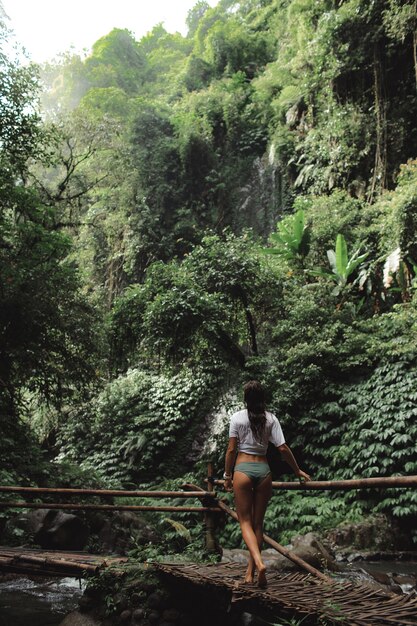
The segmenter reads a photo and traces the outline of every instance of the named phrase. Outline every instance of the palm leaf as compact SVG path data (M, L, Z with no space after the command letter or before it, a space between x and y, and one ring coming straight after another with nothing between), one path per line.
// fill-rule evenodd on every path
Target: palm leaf
M347 275L348 257L346 240L343 235L339 233L336 239L336 266L338 275L342 278L346 279Z
M190 532L184 525L177 521L170 518L166 518L165 517L164 522L168 523L175 531L189 543L191 542L191 536Z

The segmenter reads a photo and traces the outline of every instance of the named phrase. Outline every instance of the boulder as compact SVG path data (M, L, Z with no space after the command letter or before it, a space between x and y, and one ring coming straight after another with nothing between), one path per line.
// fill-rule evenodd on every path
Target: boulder
M145 611L143 609L139 608L133 611L133 618L136 623L140 622L144 616L145 615Z
M326 569L336 571L340 569L333 556L327 548L323 544L317 535L310 532L305 535L297 536L292 539L293 552L308 563L319 569Z
M132 548L133 544L140 545L144 545L150 543L157 543L161 540L159 534L139 515L135 513L122 511L113 514L111 518L106 520L100 530L98 535L105 551L114 552L120 554L124 554Z
M120 614L119 618L122 623L125 623L129 622L132 616L132 612L129 610L125 610Z
M334 571L339 571L340 567L336 562L330 552L326 549L317 536L312 533L309 533L303 536L297 536L293 538L293 544L287 547L289 550L308 563L320 570L324 568ZM273 549L265 549L262 554L265 564L268 569L279 571L300 571L299 566ZM234 550L224 550L222 562L232 562L242 564L242 571L248 562L248 550L232 549Z
M82 614L77 611L74 611L65 617L63 621L58 626L102 626L102 622L98 621L90 615L86 614Z
M82 520L75 515L58 510L52 509L43 509L41 510L33 510L28 515L28 525L29 531L33 533L35 542L45 549L77 551L83 549L88 539L89 533L88 529Z

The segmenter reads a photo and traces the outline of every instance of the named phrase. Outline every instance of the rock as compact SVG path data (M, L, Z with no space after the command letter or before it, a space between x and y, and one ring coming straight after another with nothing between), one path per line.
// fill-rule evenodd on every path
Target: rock
M113 514L111 519L106 520L99 533L99 539L103 546L104 550L121 554L125 554L127 550L131 548L133 542L137 545L144 545L150 543L158 543L160 540L160 536L142 517L135 513L126 511L122 511Z
M133 592L130 599L132 605L137 606L141 604L143 602L145 594L136 592Z
M313 533L308 533L303 536L297 536L292 539L294 553L308 563L319 569L322 568L329 569L335 571L339 570L339 567L332 555L324 546L318 537Z
M399 541L399 532L385 516L381 515L377 515L357 523L344 523L329 531L325 536L335 548L352 547L362 550L384 550L391 549L395 547Z
M223 551L222 562L229 562L240 563L245 566L248 562L248 551L239 549L224 549Z
M113 600L119 611L123 611L128 608L128 599L124 593L123 592L115 595L114 596Z
M132 612L129 610L125 610L120 614L119 618L122 623L126 623L131 620Z
M157 624L160 618L160 613L157 611L151 611L148 616L148 619L151 624Z
M416 587L417 583L417 579L414 577L401 574L393 574L393 581L399 585L409 585L412 587Z
M42 510L33 510L28 515L28 530L34 534L34 541L44 549L71 550L75 551L83 549L87 541L89 535L89 531L80 518L72 514L65 513L59 510L44 509Z
M383 585L387 585L387 586L391 585L391 577L387 574L383 572L368 570L366 570L372 577L375 581Z
M86 612L91 610L96 604L92 596L84 595L78 600L79 607L81 612Z
M74 611L65 617L63 621L58 626L101 626L101 622L98 621L88 614L82 614L77 611Z
M149 595L148 600L148 604L149 608L154 609L160 609L164 608L165 602L165 595L158 591L156 591Z
M323 545L317 536L311 532L304 536L298 536L293 539L293 544L289 549L308 563L319 569L325 568L334 571L339 571L340 567L327 549ZM279 571L298 571L300 567L273 549L267 549L262 552L263 559L267 568ZM229 562L242 563L242 568L248 563L248 552L245 550L238 550L224 550L222 562Z
M136 609L133 613L133 618L135 622L140 622L144 616L145 612L143 609L139 608L140 609Z

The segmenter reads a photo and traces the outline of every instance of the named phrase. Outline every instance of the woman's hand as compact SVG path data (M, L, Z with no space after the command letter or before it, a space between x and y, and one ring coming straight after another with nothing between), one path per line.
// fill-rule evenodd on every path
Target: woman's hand
M296 475L300 482L307 482L311 481L311 479L310 475L299 469L296 473Z
M226 478L224 481L224 487L227 492L232 492L233 490L233 483L232 478Z

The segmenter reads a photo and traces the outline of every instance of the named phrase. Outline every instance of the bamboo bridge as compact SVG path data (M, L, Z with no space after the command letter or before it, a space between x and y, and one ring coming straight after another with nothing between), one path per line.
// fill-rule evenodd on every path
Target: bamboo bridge
M149 566L169 583L183 586L195 594L215 595L224 605L225 611L238 610L273 616L296 616L303 619L306 626L322 619L325 623L349 626L417 626L417 596L409 594L401 595L366 585L342 581L316 569L270 537L264 534L265 542L299 566L301 573L291 574L268 572L268 588L261 589L254 585L242 584L242 565L224 563L211 565L199 564L155 563ZM69 510L198 512L204 514L207 548L213 549L215 542L214 532L218 515L228 515L237 520L237 514L217 496L214 487L224 482L213 478L212 466L209 466L206 490L192 484L183 485L183 491L137 491L82 489L53 489L26 487L0 486L0 494L16 493L27 500L0 500L0 508L36 508ZM100 556L79 552L65 552L18 548L0 547L0 572L48 576L73 576L79 578L95 575L106 569L116 577L123 576L129 568L129 558L117 556ZM417 476L399 477L359 479L342 481L273 482L274 489L307 490L328 489L417 488ZM133 505L108 503L38 502L40 495L50 496L97 496L101 499L134 498L199 499L199 505Z

